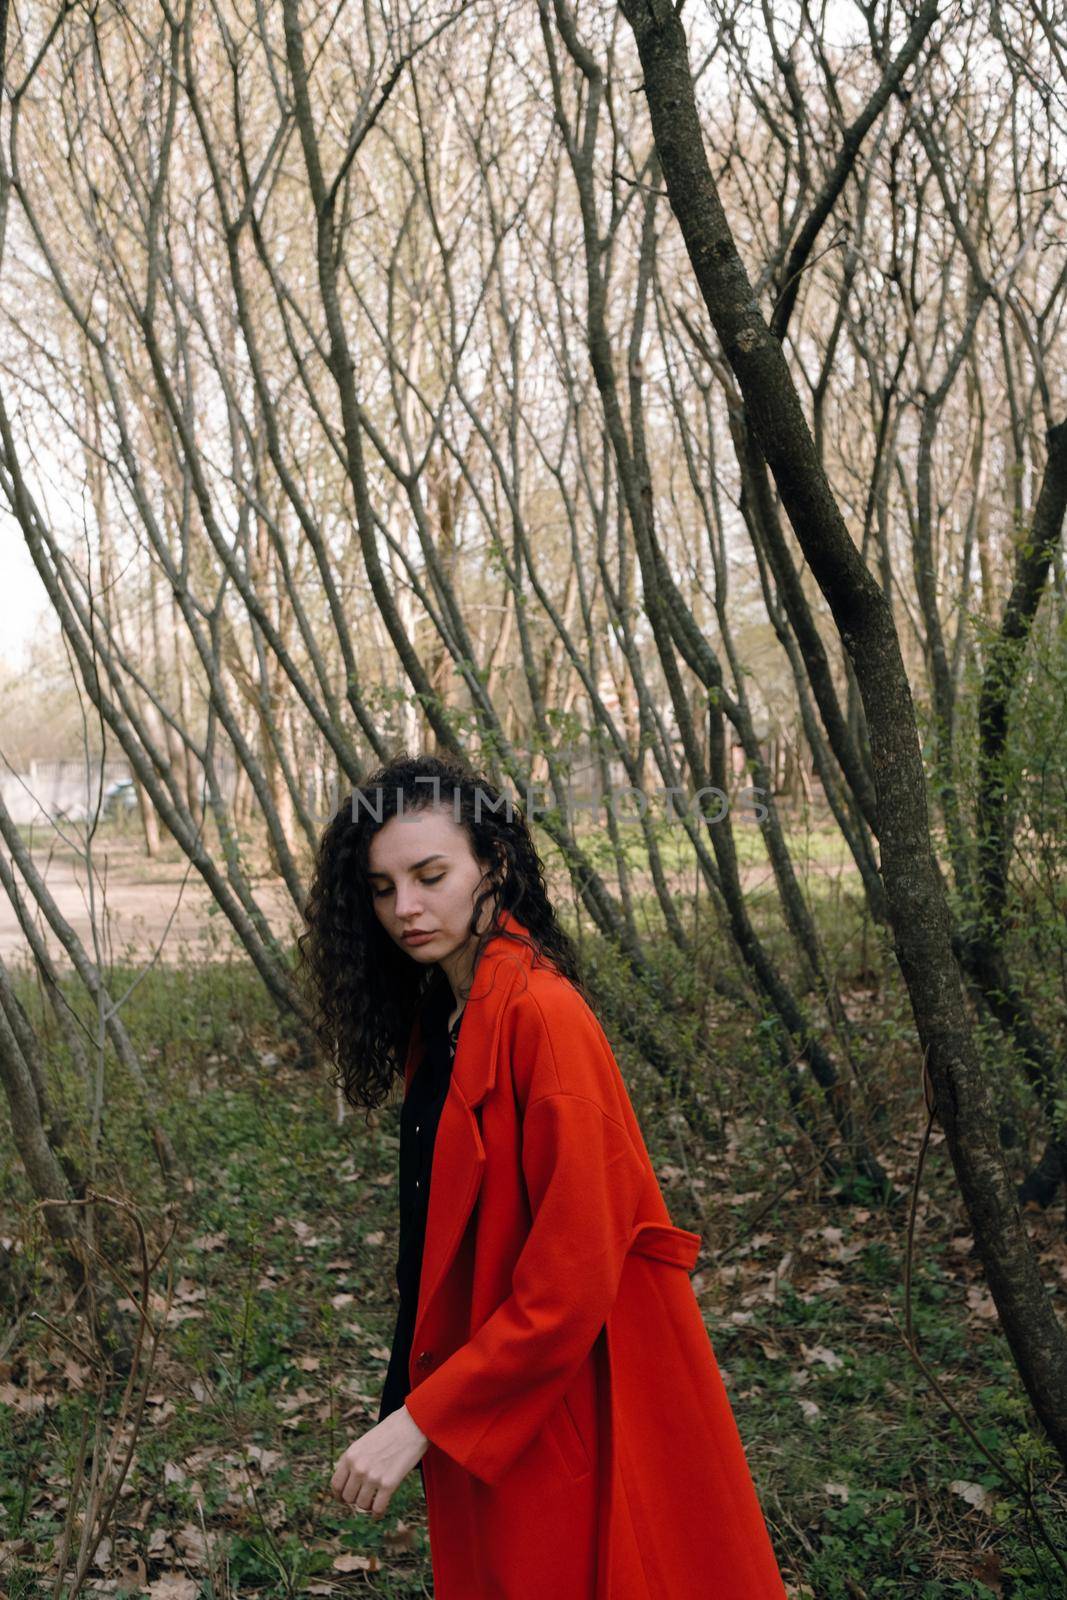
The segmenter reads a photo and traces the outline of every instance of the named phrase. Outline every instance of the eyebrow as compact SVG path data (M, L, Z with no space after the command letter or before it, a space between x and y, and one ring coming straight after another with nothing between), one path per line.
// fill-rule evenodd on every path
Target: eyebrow
M409 870L415 871L435 860L444 860L448 858L440 853L435 853L420 860L412 865ZM390 875L386 873L369 871L366 875L369 878L388 878Z

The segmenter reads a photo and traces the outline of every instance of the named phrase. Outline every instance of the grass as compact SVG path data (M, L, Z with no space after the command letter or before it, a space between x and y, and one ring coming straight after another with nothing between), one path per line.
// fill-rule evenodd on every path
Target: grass
M156 1242L177 1231L152 1280L160 1317L169 1268L174 1292L135 1447L95 1592L159 1600L370 1594L404 1600L433 1593L421 1482L411 1473L379 1523L344 1510L327 1493L334 1463L347 1444L375 1422L395 1313L397 1109L341 1119L325 1073L297 1071L294 1048L251 969L236 961L148 973L125 1011L178 1156L182 1182L172 1194L163 1185L135 1095L110 1060L99 1188L128 1197ZM617 1051L674 1221L702 1232L706 1246L693 1278L790 1592L823 1600L1048 1600L1063 1580L1013 1479L1027 1482L1049 1536L1067 1548L1067 1494L1058 1461L1040 1435L984 1289L944 1144L935 1134L922 1178L911 1308L923 1358L1000 1467L998 1471L911 1361L901 1337L906 1206L842 1198L820 1173L751 1022L716 995L710 998L714 1059L692 1063L722 1109L723 1143L700 1149L650 1069L622 1045ZM0 1368L0 1589L12 1600L52 1594L56 1542L71 1492L83 1423L96 1417L89 1370L56 1331L75 1333L52 1255L29 1217L27 1188L5 1131L0 1137L0 1205L4 1234L19 1236L12 1289L24 1311ZM860 954L859 916L819 915L853 1019L862 1074L857 1101L901 1202L908 1198L924 1121L905 1002L874 941ZM1050 1288L1067 1300L1067 1252L1057 1217L1028 1215ZM84 1097L54 1045L52 1056L72 1112ZM663 942L664 985L681 985L686 969ZM114 1236L111 1259L131 1270L130 1235ZM105 1433L118 1416L118 1390L104 1399Z

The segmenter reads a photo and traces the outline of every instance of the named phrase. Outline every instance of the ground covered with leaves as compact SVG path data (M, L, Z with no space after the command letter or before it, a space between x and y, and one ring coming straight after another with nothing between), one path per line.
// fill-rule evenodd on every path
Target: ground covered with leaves
M138 1294L132 1211L156 1254L148 1312L159 1343L132 1376L99 1389L82 1332L6 1133L0 1136L0 1233L10 1254L0 1350L0 1592L12 1600L71 1592L57 1577L65 1525L75 1551L88 1505L95 1438L100 1502L114 1501L84 1592L157 1600L218 1600L369 1593L398 1600L433 1594L420 1474L411 1473L379 1522L344 1509L328 1493L333 1466L346 1445L375 1422L395 1316L397 1110L342 1115L325 1070L305 1070L254 976L237 961L147 974L123 1012L148 1067L181 1168L177 1185L164 1184L134 1096L109 1062L97 1188L126 1201L132 1212L113 1211L101 1244L132 1327ZM1042 1600L1065 1591L1067 1481L1037 1426L1000 1331L936 1125L918 1187L909 1305L923 1372L905 1344L905 1269L911 1196L926 1118L906 1007L877 959L863 960L838 974L863 1069L853 1082L857 1109L892 1183L892 1200L828 1176L812 1138L833 1127L808 1089L806 1127L799 1128L757 1026L718 995L709 1004L710 1050L692 1062L714 1108L715 1139L697 1140L649 1067L624 1045L617 1050L674 1221L704 1235L694 1281L790 1594L818 1599ZM1067 1246L1062 1209L1027 1212L1047 1283L1067 1316ZM65 1079L72 1112L85 1090Z

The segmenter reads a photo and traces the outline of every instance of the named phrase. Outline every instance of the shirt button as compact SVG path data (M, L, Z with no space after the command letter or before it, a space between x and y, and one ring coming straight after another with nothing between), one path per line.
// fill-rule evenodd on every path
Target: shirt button
M415 1127L415 1131L417 1134L420 1130L420 1125L416 1123Z
M415 1187L418 1188L419 1186L419 1181L417 1178L415 1181Z

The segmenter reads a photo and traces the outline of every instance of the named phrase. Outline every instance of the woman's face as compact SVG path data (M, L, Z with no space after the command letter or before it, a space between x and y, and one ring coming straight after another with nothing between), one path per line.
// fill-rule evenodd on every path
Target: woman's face
M466 944L475 893L481 886L486 867L475 858L466 829L455 822L450 810L434 806L391 818L374 834L369 847L368 879L375 913L390 937L417 962L427 965L448 960ZM492 911L492 899L483 908L479 931L483 931ZM427 933L430 937L408 942L405 935Z

